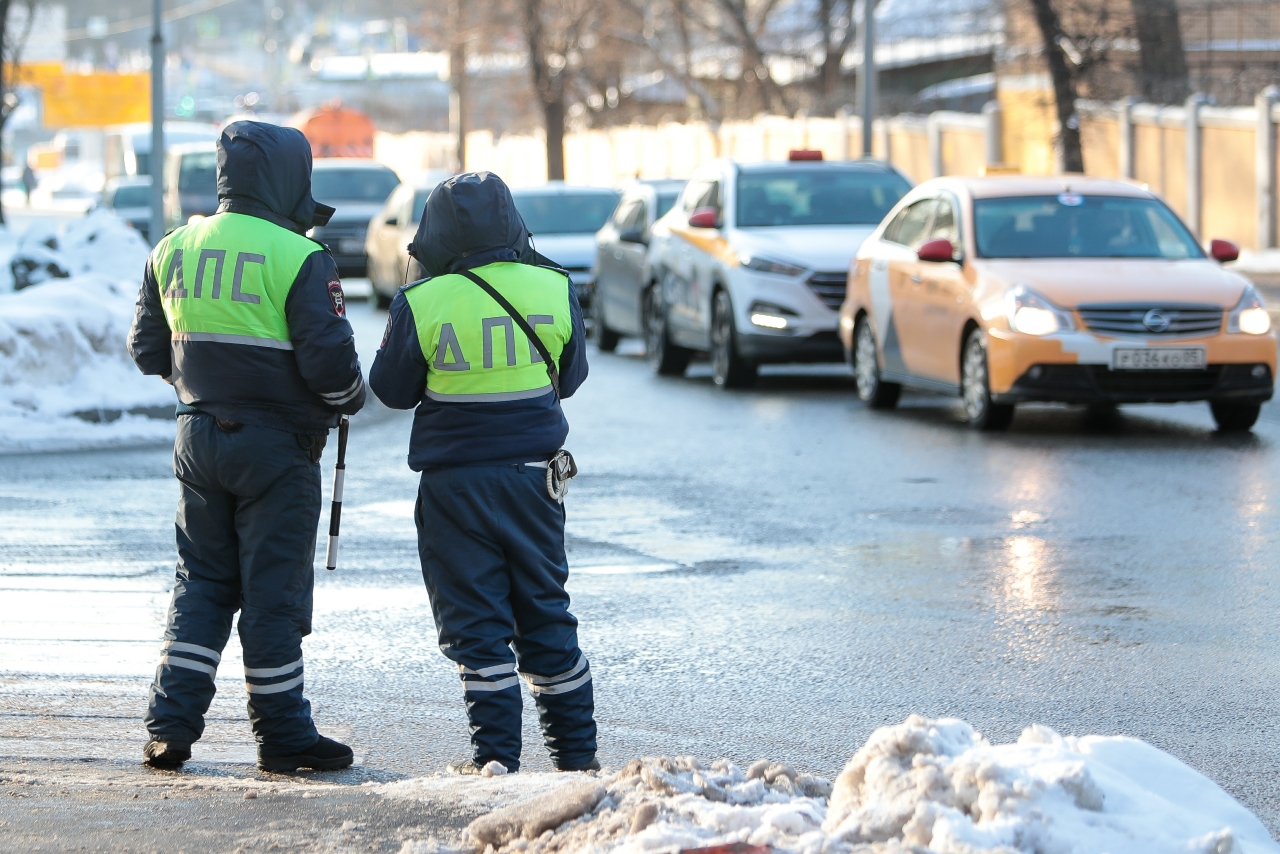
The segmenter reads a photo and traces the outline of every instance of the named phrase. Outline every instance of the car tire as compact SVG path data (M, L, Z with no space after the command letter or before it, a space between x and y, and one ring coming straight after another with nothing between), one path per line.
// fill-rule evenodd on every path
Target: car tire
M969 425L975 429L989 432L1002 431L1008 428L1012 420L1015 408L1013 404L1000 404L992 402L989 384L986 338L981 330L973 329L967 338L962 353L961 374L962 400Z
M897 405L901 392L901 384L886 382L882 380L873 328L868 317L864 315L859 319L855 328L853 349L850 355L851 363L855 378L855 385L859 399L872 409L891 409Z
M621 337L618 333L610 329L605 322L604 318L603 299L597 283L591 302L591 310L592 326L590 338L602 352L613 352L617 347Z
M1224 432L1246 432L1251 430L1260 415L1261 403L1229 402L1209 402L1212 415L1219 431Z
M654 283L645 291L643 305L643 317L647 360L656 374L663 376L682 376L687 368L692 356L692 351L674 344L670 341L667 326L667 314L662 295L662 286L658 283Z
M713 303L711 334L711 358L714 382L719 388L748 388L755 383L758 373L758 364L744 358L739 351L731 297L726 290L721 289L716 292Z

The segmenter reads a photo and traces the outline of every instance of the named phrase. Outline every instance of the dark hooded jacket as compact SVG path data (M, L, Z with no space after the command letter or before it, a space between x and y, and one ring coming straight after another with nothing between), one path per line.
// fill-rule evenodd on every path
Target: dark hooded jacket
M366 392L334 260L323 245L316 243L292 282L283 310L293 350L218 341L174 340L162 307L162 293L153 265L160 246L147 262L128 343L130 354L143 373L172 379L179 398L179 412L202 412L232 421L274 428L302 435L321 435L336 424L340 414L355 414L364 404ZM262 229L286 229L300 235L333 212L311 198L311 147L299 130L240 120L227 126L217 143L219 209L216 215L239 214L256 217ZM187 225L165 239L177 238Z
M375 395L389 408L416 410L409 452L409 466L416 471L461 464L544 461L563 445L569 429L555 392L527 400L486 403L439 402L426 398L427 360L420 345L412 310L404 290L432 287L430 278L405 286L392 302L383 342L371 369L369 383ZM500 262L513 262L559 269L535 251L506 184L493 173L466 173L447 180L432 191L409 251L432 278ZM565 273L572 319L572 332L559 364L561 395L570 397L587 377L584 322L574 288Z

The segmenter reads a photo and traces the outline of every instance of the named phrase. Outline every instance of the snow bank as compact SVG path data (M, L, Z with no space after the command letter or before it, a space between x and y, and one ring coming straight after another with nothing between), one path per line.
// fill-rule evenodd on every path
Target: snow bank
M171 411L175 399L172 390L157 378L141 376L126 352L125 343L148 249L141 236L108 211L96 211L68 225L60 235L31 231L16 246L39 245L56 257L70 278L54 278L17 292L0 293L0 451L57 450L166 440L172 438L174 427ZM42 246L50 236L56 237L56 251Z
M635 759L620 771L601 780L606 794L593 809L581 778L556 781L556 775L521 775L468 782L473 803L479 790L489 791L500 816L530 815L557 801L563 810L578 802L589 812L552 830L496 835L492 828L513 823L476 821L469 838L453 845L436 840L406 841L404 853L482 849L500 854L546 854L667 852L737 843L799 854L1104 854L1257 854L1280 851L1258 819L1208 779L1172 757L1141 741L1123 737L1063 738L1044 726L1030 726L1015 744L991 745L962 720L931 720L913 715L901 724L877 730L833 783L803 774L786 765L761 760L744 771L725 759L706 765L691 757ZM383 795L418 798L439 789L426 779L381 786ZM538 796L520 803L503 802L498 787L509 796Z

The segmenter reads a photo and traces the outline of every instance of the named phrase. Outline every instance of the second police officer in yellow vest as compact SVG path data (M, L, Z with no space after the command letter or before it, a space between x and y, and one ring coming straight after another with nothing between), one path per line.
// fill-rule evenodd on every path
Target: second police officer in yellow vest
M582 313L567 274L537 254L505 183L491 173L468 173L451 178L431 192L410 252L431 278L405 287L392 303L384 341L370 373L370 388L389 407L415 410L408 464L421 475L415 512L421 562L442 652L458 666L471 730L472 756L449 767L459 774L477 773L493 761L514 772L521 761L521 679L532 693L554 767L566 771L598 768L591 670L577 643L577 621L569 612L563 504L549 493L548 464L561 448L569 430L559 400L574 393L587 375ZM522 326L533 332L558 370L550 371ZM518 322L485 287L494 289L520 318Z

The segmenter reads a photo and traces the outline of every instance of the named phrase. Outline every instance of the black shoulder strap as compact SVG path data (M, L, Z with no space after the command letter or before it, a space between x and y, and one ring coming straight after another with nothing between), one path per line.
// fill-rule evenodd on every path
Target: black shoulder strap
M560 386L558 369L551 357L548 349L525 318L516 310L506 298L482 278L470 270L465 270L460 273L480 287L500 305L512 318L520 329L527 337L543 360L552 386L558 400L560 399Z

